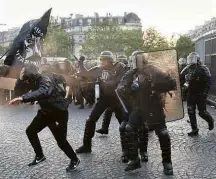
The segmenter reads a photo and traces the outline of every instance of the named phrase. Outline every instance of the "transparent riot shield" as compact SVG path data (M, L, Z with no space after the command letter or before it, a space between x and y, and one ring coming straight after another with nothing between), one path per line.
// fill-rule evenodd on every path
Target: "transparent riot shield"
M148 76L149 74L152 79L151 84L152 86L157 85L158 90L157 92L157 89L152 91L153 94L156 93L160 94L163 105L164 112L166 116L166 121L168 122L176 120L181 119L184 117L184 111L181 93L180 80L180 76L178 67L177 52L174 50L166 50L164 51L158 51L140 54L137 57L137 67L141 67L142 69L143 62L148 64L143 66L146 70ZM170 83L168 82L169 80L174 81L176 85L175 84L176 88L169 87ZM152 66L154 70L147 70L151 68Z

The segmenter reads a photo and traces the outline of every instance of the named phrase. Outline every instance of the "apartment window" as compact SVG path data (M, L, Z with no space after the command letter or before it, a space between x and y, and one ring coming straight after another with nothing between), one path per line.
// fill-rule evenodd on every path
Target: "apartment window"
M211 49L212 43L212 42L213 41L209 40L205 42L205 55L210 55L212 52L212 47Z
M82 40L79 40L80 43L82 43Z
M91 25L91 19L88 19L88 25Z
M79 36L79 39L82 39L82 36Z
M216 38L215 38L213 39L212 40L212 48L211 49L213 54L216 54Z
M118 18L118 23L121 24L122 24L122 19L120 18Z
M81 19L79 19L79 25L83 25L83 20Z

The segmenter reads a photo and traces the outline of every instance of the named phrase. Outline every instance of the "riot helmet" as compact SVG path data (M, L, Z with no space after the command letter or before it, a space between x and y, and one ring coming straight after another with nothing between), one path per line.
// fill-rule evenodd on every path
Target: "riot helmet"
M100 55L100 61L106 60L112 63L113 63L114 59L113 57L113 53L110 51L102 51Z
M86 60L86 56L85 55L81 55L79 59L79 61L83 62L84 61Z
M123 64L128 65L127 56L123 55L121 55L117 57L117 60L120 62L125 63Z
M178 64L181 65L185 65L187 62L188 61L184 58L180 58L178 61Z
M190 64L188 65L192 64L196 64L201 62L200 59L200 58L199 54L195 52L191 52L187 57L187 64Z
M132 69L137 69L138 67L137 63L138 57L137 59L138 55L145 53L143 52L145 51L137 50L138 51L134 51L131 56L131 61L132 65L131 63Z

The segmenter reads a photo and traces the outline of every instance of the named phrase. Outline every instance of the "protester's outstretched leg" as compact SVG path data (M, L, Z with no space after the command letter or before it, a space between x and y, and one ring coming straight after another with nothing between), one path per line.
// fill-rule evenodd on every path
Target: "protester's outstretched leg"
M45 117L40 110L39 110L36 116L28 127L27 126L26 133L28 138L34 150L36 155L34 159L29 165L30 166L35 165L45 160L46 159L43 153L41 145L38 137L38 133L46 127L47 127L46 119L46 115Z

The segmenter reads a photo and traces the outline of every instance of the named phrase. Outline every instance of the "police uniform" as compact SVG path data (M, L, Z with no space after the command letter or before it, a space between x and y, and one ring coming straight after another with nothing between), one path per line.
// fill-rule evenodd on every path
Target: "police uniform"
M114 91L116 88L120 80L127 70L126 66L123 64L119 62L115 63L113 63L113 57L112 52L108 51L103 51L100 56L102 61L104 60L110 65L95 68L96 70L94 71L95 75L96 76L100 77L100 95L99 99L96 103L89 117L86 122L83 141L83 145L75 151L78 153L84 153L91 152L92 137L93 139L95 132L96 123L105 110L110 107L115 113L116 118L117 118L120 124L123 118L122 115L123 115L121 107L119 102ZM84 74L87 76L91 76L94 70L90 70L89 73Z
M197 126L196 111L196 105L199 111L199 116L205 120L208 124L209 126L209 130L212 130L214 127L214 121L212 117L209 113L206 108L206 99L210 88L211 82L211 75L209 70L206 66L201 64L199 55L197 53L193 52L188 56L188 63L189 65L183 69L180 76L181 78L181 85L186 86L188 91L187 102L187 108L192 130L188 135L191 136L198 135L199 130Z
M137 61L137 56L141 57L143 61L143 68L131 70L127 72L121 81L118 86L118 90L122 95L130 93L129 94L131 97L131 101L130 105L131 110L128 121L125 131L128 139L128 147L129 151L130 161L125 169L127 171L136 169L141 167L140 160L138 153L138 149L139 145L138 140L138 132L143 126L143 130L147 130L147 124L151 126L154 130L159 139L160 145L162 152L162 161L164 168L164 173L168 175L172 175L173 171L171 159L171 148L170 139L165 122L165 116L163 108L164 106L162 98L162 94L168 91L176 89L176 83L168 74L164 73L159 69L154 66L148 64L148 62L145 62L144 56L138 54L143 52L135 52L131 55L134 57L134 61ZM146 136L146 141L148 140L148 136ZM146 146L145 150L147 150L147 144L145 144ZM136 89L136 85L138 88Z

